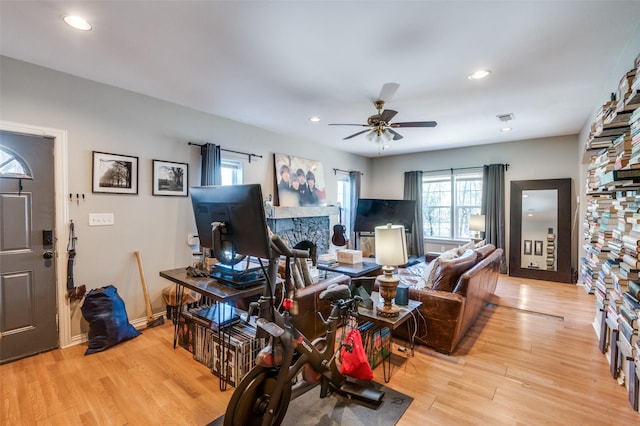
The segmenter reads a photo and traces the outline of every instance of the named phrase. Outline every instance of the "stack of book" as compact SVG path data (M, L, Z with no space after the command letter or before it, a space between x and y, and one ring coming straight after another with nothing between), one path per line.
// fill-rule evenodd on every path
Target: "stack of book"
M232 386L236 386L248 371L255 366L255 356L266 345L265 338L255 338L255 329L252 325L240 322L235 309L227 304L221 303L215 305L191 309L181 312L178 322L178 344L192 353L195 360L210 368L211 372ZM218 321L218 312L222 315ZM219 328L221 323L224 328Z
M325 267L331 267L338 266L338 262L337 258L334 254L326 253L318 256L317 263L318 266Z
M546 260L547 270L555 270L555 256L556 248L555 235L553 232L553 228L549 228L547 238Z

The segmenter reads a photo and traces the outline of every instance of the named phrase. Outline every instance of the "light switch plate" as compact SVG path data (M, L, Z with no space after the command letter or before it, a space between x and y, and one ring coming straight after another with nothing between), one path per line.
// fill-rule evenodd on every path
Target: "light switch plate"
M114 225L114 213L89 213L89 226L109 226Z

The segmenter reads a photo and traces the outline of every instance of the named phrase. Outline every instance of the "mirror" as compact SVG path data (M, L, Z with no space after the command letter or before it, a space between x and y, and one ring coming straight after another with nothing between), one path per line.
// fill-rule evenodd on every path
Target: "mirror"
M555 230L557 230L557 204L558 192L555 188L546 190L522 190L522 208L521 215L522 219L521 238L523 242L523 251L521 255L521 268L540 269L557 271L555 243Z
M568 283L572 283L571 258L571 238L570 234L571 218L571 179L554 179L550 180L511 181L511 223L509 257L509 275L523 277Z

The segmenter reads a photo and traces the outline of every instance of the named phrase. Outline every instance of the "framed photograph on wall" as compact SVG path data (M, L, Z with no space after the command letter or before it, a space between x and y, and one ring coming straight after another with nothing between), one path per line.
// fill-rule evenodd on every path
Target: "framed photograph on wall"
M152 192L154 196L188 196L188 164L158 160L153 160L152 187Z
M131 194L138 195L138 157L93 151L92 182L92 193Z
M524 240L524 255L531 255L532 253L532 240Z
M275 187L276 205L289 207L308 206L326 206L326 197L324 171L321 162L316 160L312 160L276 153L274 156L276 189Z
M534 250L534 255L537 256L542 256L543 254L543 241L537 240L535 241Z

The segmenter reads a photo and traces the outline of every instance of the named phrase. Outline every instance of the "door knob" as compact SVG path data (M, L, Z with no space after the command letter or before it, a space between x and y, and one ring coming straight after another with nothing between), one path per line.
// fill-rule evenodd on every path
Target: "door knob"
M43 258L48 259L50 259L54 257L54 252L50 250L48 250L43 253Z

